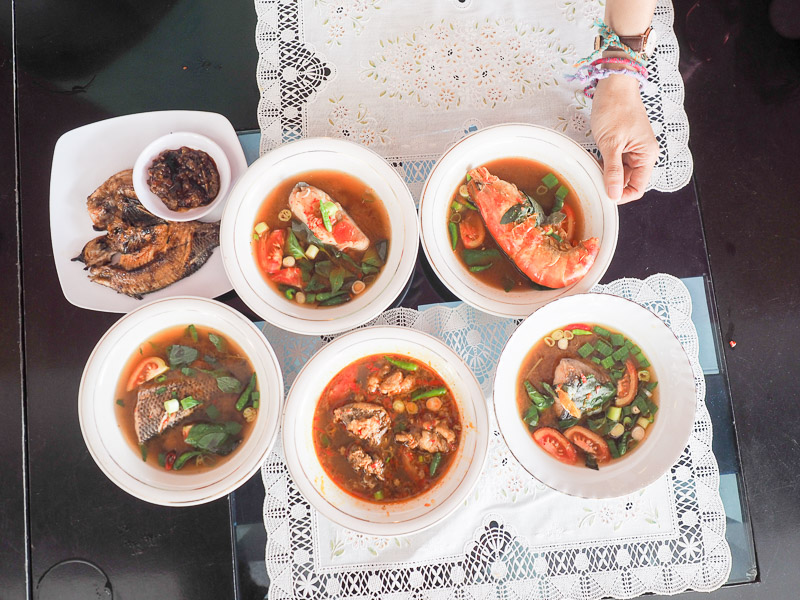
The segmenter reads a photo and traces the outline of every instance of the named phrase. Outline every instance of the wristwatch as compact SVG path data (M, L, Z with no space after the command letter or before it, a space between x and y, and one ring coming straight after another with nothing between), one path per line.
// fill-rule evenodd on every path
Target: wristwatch
M655 37L652 33L652 27L648 27L646 31L642 34L633 36L619 36L620 41L629 47L634 52L642 54L646 57L651 56L655 48ZM594 49L598 50L602 47L603 41L603 36L597 35L594 41ZM612 45L606 50L618 51L622 51L622 48Z

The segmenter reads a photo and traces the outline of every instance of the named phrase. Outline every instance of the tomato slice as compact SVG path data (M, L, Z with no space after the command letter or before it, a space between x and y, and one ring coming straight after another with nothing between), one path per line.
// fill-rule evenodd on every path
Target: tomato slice
M567 464L575 464L577 460L577 452L570 442L556 429L548 427L542 427L534 431L533 436L535 441L547 452L560 461Z
M594 456L597 462L600 463L610 460L611 456L607 442L598 435L585 427L579 426L574 426L567 429L564 433L565 437L576 446L585 452Z
M638 386L638 374L635 366L629 358L626 362L626 370L623 376L617 381L617 397L614 405L623 407L629 405L634 399L636 395Z
M561 226L565 232L567 241L572 242L575 231L575 227L576 221L574 212L570 205L565 203L561 210L565 214L566 218L562 221Z
M270 277L274 282L302 289L304 284L302 274L302 270L298 267L290 267L288 268L284 268L270 274Z
M260 267L268 274L276 272L281 268L283 257L283 247L287 236L286 229L278 229L272 231L267 237L259 240L257 248L257 256Z
M476 211L468 210L463 213L462 221L459 224L460 235L465 248L470 249L478 248L484 243L486 235L485 228L481 217Z
M126 391L131 391L143 383L152 379L165 372L169 369L164 360L159 357L149 357L144 359L139 363L130 376L126 387Z

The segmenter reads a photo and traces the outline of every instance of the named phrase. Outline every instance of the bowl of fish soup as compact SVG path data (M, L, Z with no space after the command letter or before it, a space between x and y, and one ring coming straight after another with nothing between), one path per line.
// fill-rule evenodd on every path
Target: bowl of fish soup
M512 454L531 475L560 492L587 498L616 497L631 493L654 482L677 462L688 441L695 418L696 402L694 374L686 354L673 332L653 313L632 301L606 294L580 294L554 301L527 318L509 339L498 363L494 385L494 404L499 429Z
M274 325L296 333L321 335L340 332L360 325L379 315L399 296L413 272L418 248L418 226L414 201L402 178L382 157L358 144L326 138L311 138L284 145L257 160L231 192L222 221L220 238L225 269L239 296L255 312Z
M601 168L595 159L577 143L553 130L529 124L505 124L483 129L464 138L452 146L435 165L424 186L420 207L422 247L438 277L458 297L480 310L505 317L524 318L551 300L587 291L601 279L613 256L618 236L618 216L616 204L607 197ZM537 225L521 232L534 218Z
M276 439L283 396L282 374L273 351L259 330L238 311L212 300L190 297L179 297L152 302L122 317L101 338L87 362L80 385L78 407L81 429L89 452L102 471L119 487L142 500L167 506L186 506L208 502L235 490L258 469Z
M343 526L370 535L402 535L416 532L438 523L461 505L478 480L488 449L488 417L481 387L465 363L446 344L424 333L401 327L371 327L347 333L327 345L311 358L296 379L289 394L283 418L282 443L289 471L304 497L327 518Z

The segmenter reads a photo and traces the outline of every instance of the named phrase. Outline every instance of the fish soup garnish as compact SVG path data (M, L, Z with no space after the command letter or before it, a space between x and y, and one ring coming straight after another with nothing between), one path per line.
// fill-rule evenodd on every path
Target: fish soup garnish
M556 459L567 464L585 465L593 470L625 456L644 441L654 422L659 408L656 376L652 366L635 342L621 333L596 324L576 323L553 331L535 344L523 362L517 384L517 403L521 418L528 427L536 443Z
M325 471L341 489L363 500L381 503L406 500L422 494L434 486L448 470L455 456L461 437L460 413L450 389L434 370L411 357L395 355L373 355L358 360L343 369L329 382L318 401L312 426L315 451Z
M249 360L233 341L221 333L207 328L190 324L165 330L142 343L129 361L119 380L115 409L120 428L133 449L147 462L158 468L174 471L191 471L213 467L225 461L249 435L257 416L260 401L257 377Z
M276 186L262 205L252 232L252 243L257 265L265 279L290 301L316 307L336 306L351 301L377 279L387 259L390 230L386 211L374 192L360 180L344 173L329 171L315 171L299 175Z
M584 222L577 196L567 181L553 173L546 165L527 159L511 158L498 160L470 171L455 193L448 211L448 230L452 248L468 271L484 283L508 292L523 289L548 289L565 287L581 279L592 266L599 249L596 237L581 241Z

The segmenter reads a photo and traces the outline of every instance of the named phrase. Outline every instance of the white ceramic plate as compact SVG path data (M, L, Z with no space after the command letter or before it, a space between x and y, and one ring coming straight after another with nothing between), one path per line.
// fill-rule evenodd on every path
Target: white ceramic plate
M380 156L358 144L326 138L309 138L287 144L266 154L252 164L230 193L222 221L220 237L224 266L237 294L255 312L269 322L285 330L308 335L318 335L342 332L363 324L379 315L398 297L413 273L417 255L419 234L416 211L412 196L399 174ZM382 202L388 214L391 231L387 260L376 281L350 302L330 308L313 308L288 300L265 281L257 265L252 249L252 234L259 208L275 186L299 174L315 170L328 170L344 172L356 177L373 189Z
M527 124L504 124L483 129L464 138L452 146L437 163L430 174L423 189L420 210L422 246L436 274L455 295L480 310L500 316L518 318L525 317L547 303L558 298L587 291L600 280L611 262L616 247L618 232L618 213L616 204L607 197L602 172L596 160L573 140L551 129ZM452 198L468 170L498 159L515 157L529 158L548 165L567 179L579 197L584 217L584 238L597 237L601 247L593 266L582 280L568 287L550 291L527 290L508 293L480 282L460 262L451 247L447 224L447 215Z
M168 506L184 506L205 503L231 492L247 481L260 466L272 447L277 436L283 397L283 382L279 363L267 340L250 321L234 309L213 300L189 297L178 297L152 302L124 316L111 327L97 344L86 364L79 389L78 407L81 430L88 449L96 463L111 481L130 494L148 502ZM143 342L164 329L186 324L200 325L215 329L236 342L249 359L256 372L260 393L260 404L256 424L249 436L230 459L217 467L203 472L182 474L172 473L143 462L139 454L125 439L115 417L115 391L122 368Z
M69 302L78 307L100 311L124 313L141 306L147 301L179 295L190 295L213 298L229 291L232 287L226 277L220 252L216 248L205 265L193 274L164 289L148 295L145 301L132 298L90 281L82 263L71 261L88 241L103 234L94 230L86 208L86 198L115 173L132 168L141 151L155 139L175 131L192 131L211 138L223 149L230 162L232 179L236 180L247 168L245 157L231 123L221 114L191 111L160 111L123 116L90 124L65 133L58 141L54 151L50 191L50 222L54 261L63 293ZM203 221L218 221L225 204L221 204L214 212L204 217Z
M494 405L499 428L511 452L530 474L554 489L572 495L589 498L617 497L636 491L652 483L676 463L687 443L695 420L696 400L693 373L687 356L675 335L657 316L634 302L608 294L583 294L569 297L548 304L526 319L509 339L501 355L494 382ZM553 458L537 445L521 418L516 399L518 377L524 359L534 344L555 329L573 323L589 323L609 327L622 333L640 347L653 366L658 383L659 395L659 410L644 442L629 455L593 471L582 465L566 465Z
M350 529L370 535L393 536L410 534L434 525L458 508L477 482L487 454L489 425L485 402L480 386L472 373L458 355L436 338L411 329L396 327L372 327L343 335L317 352L299 373L290 392L283 417L282 442L289 472L303 495L319 512L332 521ZM383 353L393 353L410 356L428 365L440 375L451 389L459 406L463 426L461 441L454 461L443 478L427 493L407 501L381 504L363 501L343 491L326 474L315 453L312 435L312 422L317 402L330 380L346 366L362 357Z

